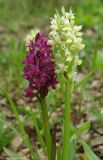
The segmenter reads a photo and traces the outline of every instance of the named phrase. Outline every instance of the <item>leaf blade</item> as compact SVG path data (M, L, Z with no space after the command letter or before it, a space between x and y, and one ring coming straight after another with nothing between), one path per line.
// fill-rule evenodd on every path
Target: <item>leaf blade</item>
M83 141L82 142L82 143L86 156L87 154L88 160L99 160L99 158L95 155L91 149L88 144Z
M22 158L21 158L15 153L8 149L4 147L4 149L5 153L9 156L14 160L22 160Z

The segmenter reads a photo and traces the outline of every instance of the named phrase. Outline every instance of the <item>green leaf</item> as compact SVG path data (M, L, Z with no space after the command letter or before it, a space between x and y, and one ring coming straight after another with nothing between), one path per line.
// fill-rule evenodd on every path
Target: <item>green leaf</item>
M77 128L74 126L73 125L71 122L70 127L70 135L72 138L73 134L74 136L77 131Z
M83 141L80 143L82 143L86 156L87 154L88 160L99 160L99 158L95 155L91 149L88 144Z
M0 112L0 135L2 131L3 134L5 121L6 119L5 120L6 116L6 115L3 111L1 114Z
M4 149L2 148L9 144L12 139L14 134L13 135L13 131L10 131L8 126L8 129L7 127L5 128L4 126L6 122L6 114L7 113L3 112L1 113L0 114L0 151Z
M103 70L103 53L101 53L99 52L96 57L96 62L95 66L96 64L96 69L101 70Z
M64 75L62 74L58 74L58 78L61 83L65 82L64 83L66 82L66 79Z
M91 78L91 77L93 73L93 71L90 71L85 77L85 78L75 85L75 89L80 88L78 87L82 88L86 85Z
M60 148L57 153L57 160L62 160L62 156Z
M92 60L91 67L90 65L91 70L95 69L97 57L97 50L98 49L94 48L94 52Z
M40 160L40 157L38 153L36 151L35 156L35 160Z
M24 141L30 150L32 157L35 157L35 151L33 147L27 134L23 125L22 121L21 121L17 110L13 101L11 97L3 85L0 84L0 88L1 90L8 100L10 104L10 106L12 109L19 124L19 126L21 130L22 135L24 139Z
M100 107L97 108L95 107L91 108L89 108L85 110L87 113L91 113L92 115L96 117L96 119L102 123L103 125L103 115L100 110Z
M80 127L79 127L77 132L77 136L80 137L80 135L84 133L84 132L88 132L91 126L91 125L90 121L88 121L80 125Z
M75 134L71 137L70 148L70 152L69 150L70 154L69 153L70 157L70 160L76 160L77 159L76 156L76 145L75 138L76 140L76 135Z
M5 134L5 139L3 143L3 147L10 143L13 138L14 134L14 132L12 130L11 132L6 135Z
M0 142L0 149L1 147L2 140L5 132L4 126L5 124L5 113L3 112L4 113L0 113L0 140L1 144Z
M4 149L5 153L11 157L12 159L13 160L22 160L22 158L21 158L15 153L8 149L4 147Z

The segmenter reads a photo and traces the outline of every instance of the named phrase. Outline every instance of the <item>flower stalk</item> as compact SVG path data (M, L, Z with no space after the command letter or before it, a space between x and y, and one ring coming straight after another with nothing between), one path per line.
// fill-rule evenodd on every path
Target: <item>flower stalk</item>
M44 131L45 138L47 149L48 160L51 160L51 145L52 147L51 137L49 123L48 112L47 111L46 102L45 98L41 98L41 102L40 100L41 104L42 115L43 119Z
M30 107L30 112L33 124L37 133L39 142L40 142L41 148L42 148L45 155L47 154L46 151L45 147L45 143L41 134L40 133L40 132L36 119L35 115L31 106Z
M70 146L70 137L71 139L70 135L71 137L70 132L70 126L71 122L70 113L71 106L70 108L71 100L71 92L72 86L69 79L67 79L66 84L66 90L65 94L66 92L65 97L66 95L65 102L65 107L64 116L64 120L63 135L63 144L62 159L65 160L69 160L69 156Z

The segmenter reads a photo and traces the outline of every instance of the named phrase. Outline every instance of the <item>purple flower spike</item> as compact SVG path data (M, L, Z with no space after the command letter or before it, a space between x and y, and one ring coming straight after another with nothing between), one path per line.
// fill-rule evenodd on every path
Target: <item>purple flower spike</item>
M53 57L51 48L52 46L48 44L48 39L49 39L47 35L38 33L36 36L34 41L30 41L28 46L29 48L29 52L26 56L26 58L23 62L24 66L24 76L27 81L28 79L29 84L28 88L25 89L26 96L29 97L29 102L32 102L33 98L38 95L40 95L43 99L48 93L48 89L49 87L54 88L57 83L57 81L55 71L55 66L54 57Z

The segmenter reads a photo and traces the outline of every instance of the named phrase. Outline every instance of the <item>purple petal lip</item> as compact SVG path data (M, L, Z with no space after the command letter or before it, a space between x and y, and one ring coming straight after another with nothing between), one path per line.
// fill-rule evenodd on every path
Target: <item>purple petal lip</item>
M27 53L26 58L23 62L24 66L24 68L23 70L25 79L28 80L29 84L28 88L25 89L25 93L28 98L29 96L29 102L32 102L32 99L39 94L40 94L40 96L44 97L48 94L48 90L50 87L54 89L57 83L57 78L55 72L55 63L54 58L52 54L52 49L51 51L52 46L48 44L49 37L48 36L48 35L38 33L35 38L35 39L29 42L28 46L29 50L28 55Z

